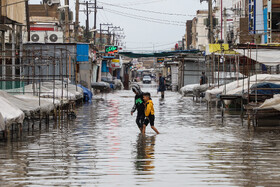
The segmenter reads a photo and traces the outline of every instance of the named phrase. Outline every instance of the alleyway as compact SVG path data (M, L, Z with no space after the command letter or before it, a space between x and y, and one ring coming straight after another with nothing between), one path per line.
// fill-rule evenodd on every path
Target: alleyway
M142 90L152 92L156 113L156 126L161 133L156 136L149 126L146 137L139 135L134 116L130 116L130 112L133 102L133 93L129 91L122 91L102 96L96 96L92 103L84 105L78 109L78 116L75 121L58 125L58 127L31 133L25 138L11 142L0 142L0 186L26 186L40 185L53 186L132 186L136 185L159 186L189 186L196 185L253 186L257 185L272 186L280 183L280 164L279 160L280 146L278 138L279 134L274 132L251 132L241 125L241 120L237 117L228 117L223 125L217 111L208 111L204 104L194 103L191 98L183 98L177 93L167 92L165 101L160 101L155 85L144 85Z

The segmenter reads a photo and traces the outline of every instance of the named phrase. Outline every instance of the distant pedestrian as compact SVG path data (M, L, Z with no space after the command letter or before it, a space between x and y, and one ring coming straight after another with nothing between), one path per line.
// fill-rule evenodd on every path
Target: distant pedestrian
M158 130L154 127L155 115L153 114L155 114L154 110L153 101L152 102L150 93L145 93L144 92L143 97L145 104L145 118L143 126L142 133L145 134L146 128L148 125L149 124L150 124L152 129L158 134L159 134Z
M143 97L143 92L141 90L140 86L138 84L134 84L133 86L132 84L132 90L135 94L135 98L134 105L131 111L131 116L137 109L137 113L136 122L140 131L141 132L142 132L144 120L145 118L145 107Z
M164 93L166 90L166 83L165 79L160 72L159 77L159 85L158 92L161 92L161 96L162 100L164 97Z
M208 83L208 79L206 75L205 76L205 72L202 72L202 75L200 79L200 85L203 85Z

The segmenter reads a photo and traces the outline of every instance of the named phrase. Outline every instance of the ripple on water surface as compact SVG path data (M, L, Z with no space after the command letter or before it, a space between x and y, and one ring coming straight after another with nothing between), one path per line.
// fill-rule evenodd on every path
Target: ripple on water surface
M238 186L277 186L280 182L280 166L279 157L280 149L278 132L252 132L243 127L239 118L229 116L222 125L220 118L214 118L220 111L213 110L207 111L204 103L194 103L191 98L182 98L176 93L167 92L164 100L160 99L153 86L144 86L144 91L151 91L153 98L156 114L156 126L162 134L156 136L149 126L145 137L140 135L135 122L135 115L131 117L130 112L134 98L132 91L122 91L107 95L102 99L94 99L91 104L86 104L77 109L78 118L72 122L65 122L54 128L51 124L49 130L36 131L32 133L24 132L25 138L0 143L0 186L116 186L132 186L136 185L159 186L189 186L194 185L201 186L205 185Z

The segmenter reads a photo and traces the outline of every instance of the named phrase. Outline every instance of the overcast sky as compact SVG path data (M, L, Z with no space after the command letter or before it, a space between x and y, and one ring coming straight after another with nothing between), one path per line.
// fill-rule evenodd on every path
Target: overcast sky
M191 19L195 16L196 10L203 9L207 9L207 3L200 3L200 0L97 0L99 6L104 8L103 10L99 10L97 20L99 28L99 23L111 23L115 26L119 26L124 28L126 47L127 50L131 49L135 51L139 50L153 50L153 46L157 50L168 50L174 47L176 41L181 40L185 32L185 24L186 20ZM171 15L154 13L137 11L136 9L174 14L181 14L179 15ZM85 26L85 14L80 12L80 24ZM70 8L74 13L75 9L75 0L70 0ZM93 27L93 12L90 16L90 27ZM30 0L30 3L40 3L42 0ZM84 5L79 8L84 10ZM65 0L61 0L62 5ZM80 2L84 2L84 0L80 0ZM164 22L162 23L156 23L154 22ZM118 6L111 6L116 5ZM127 7L129 8L122 8Z

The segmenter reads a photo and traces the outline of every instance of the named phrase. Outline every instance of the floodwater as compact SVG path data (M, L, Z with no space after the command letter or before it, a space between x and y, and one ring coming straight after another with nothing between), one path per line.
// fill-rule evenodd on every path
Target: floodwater
M102 96L96 96L92 103L83 106L77 109L77 120L69 122L64 122L55 126L51 125L49 129L43 128L34 132L25 132L23 138L16 138L8 142L0 141L0 186L156 186L204 186L208 185L219 186L280 186L280 136L279 132L268 131L264 132L253 132L242 125L241 119L236 116L227 116L223 124L218 116L220 112L215 109L208 111L204 103L194 103L191 98L181 98L180 94L167 92L165 100L160 100L153 85L144 85L144 91L151 91L155 105L156 125L161 134L157 135L148 126L146 136L140 135L135 122L135 116L130 116L130 110L133 104L133 93L129 91L122 91Z

